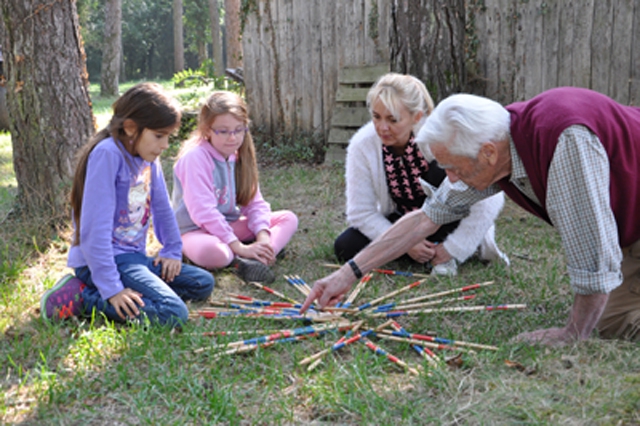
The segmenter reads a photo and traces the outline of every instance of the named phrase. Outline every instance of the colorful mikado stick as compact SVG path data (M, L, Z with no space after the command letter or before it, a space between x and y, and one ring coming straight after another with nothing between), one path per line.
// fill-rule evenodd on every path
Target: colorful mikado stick
M424 280L417 281L395 291L393 291L381 297L370 302L364 304L358 307L358 310L361 311L370 308L375 305L382 301L415 288L426 281L426 279L422 279Z
M345 301L346 302L340 306L344 308L348 308L371 279L374 273L370 272L361 278L359 282L353 290L349 295Z
M306 358L299 362L299 365L305 365L322 357L330 352L336 351L346 346L358 341L362 339L368 335L374 332L373 330L368 330L363 332L355 334L355 335L331 346L311 356Z
M266 348L274 345L278 343L292 342L296 341L305 340L309 338L316 337L327 332L322 330L321 332L304 335L290 337L272 341L260 344L256 344L234 347L225 351L217 353L213 355L212 359L216 359L221 357L225 355L248 352L255 350L259 348Z
M335 343L332 347L333 347L344 342L363 325L364 321L357 321L350 330ZM304 365L314 360L315 359L319 359L327 353L331 351L331 347L330 347L313 355L302 360L298 365ZM308 370L312 367L309 367L308 369Z
M447 350L465 352L471 352L475 353L474 349L459 347L455 347L447 345L428 342L390 334L385 331L378 333L375 336L381 339L388 340L405 343L413 345L420 345L424 347L428 347L434 349L443 350Z
M370 317L387 318L392 318L402 316L418 314L423 314L445 312L455 312L478 311L512 310L516 309L519 310L524 309L528 306L525 304L506 304L504 305L472 306L468 307L459 307L439 308L416 310L397 311L378 313L371 313L366 316Z
M413 303L428 299L440 297L460 292L464 292L476 289L485 286L492 285L495 281L487 281L489 282L478 283L469 285L459 288L444 291L436 293L433 293L398 302L396 303L399 305Z
M279 302L269 301L258 299L253 298L249 296L244 295L235 293L226 293L231 297L245 302L249 302L258 306L270 306L284 308L299 308L303 305L289 302Z
M420 278L429 278L430 275L415 273L404 271L399 271L384 269L374 269L371 271L387 275L392 275L409 277ZM341 267L342 265L324 263L323 266L337 269Z
M390 334L402 337L407 337L416 340L426 341L431 342L453 346L462 346L477 349L492 350L496 351L500 349L495 346L482 344L463 341L457 340L452 340L438 337L412 333L400 334L403 332L396 332L399 330L395 330L397 331ZM382 333L386 333L383 330Z
M317 360L312 363L307 367L307 371L309 372L313 370L322 362L322 358L318 358Z
M226 348L245 347L254 345L258 345L291 337L300 336L307 334L314 334L321 333L333 330L346 331L352 327L352 323L348 322L338 322L334 323L329 323L321 325L301 327L289 330L285 330L264 336L216 345L212 345L207 347L201 348L195 351L196 353L221 347Z
M289 284L290 284L303 295L306 297L308 296L308 293L306 289L297 280L290 276L285 275L284 277Z
M416 369L411 367L403 361L378 346L373 344L369 339L365 338L361 340L368 348L378 355L385 356L389 360L394 363L402 367L407 371L417 376L420 373Z
M249 282L249 284L253 285L258 288L263 290L276 296L284 300L286 300L292 303L297 304L301 304L300 302L288 297L281 293L266 286L256 282Z
M308 294L312 289L306 282L306 281L299 276L297 275L293 276L293 277L299 284L300 285L304 287Z
M395 306L395 310L408 310L430 306L461 301L466 301L474 299L477 296L475 295L467 295L454 298L446 298L433 300L426 302L417 303L409 304L399 304Z
M439 359L435 353L429 349L424 347L420 345L411 345L413 349L417 351L431 366L436 368L440 366ZM398 333L406 337L410 337L411 333L404 329L400 324L393 320L391 325L394 330Z

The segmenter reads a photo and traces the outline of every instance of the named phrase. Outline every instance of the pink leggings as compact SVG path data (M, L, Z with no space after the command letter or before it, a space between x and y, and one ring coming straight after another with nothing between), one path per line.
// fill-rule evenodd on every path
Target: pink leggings
M194 263L206 269L216 269L228 266L232 261L235 255L228 245L220 240L217 236L212 235L202 230L196 230L182 235L184 255ZM297 229L298 223L297 217L293 212L286 210L271 212L270 225L271 243L276 253L280 252L289 241ZM253 241L256 236L248 229L246 216L230 224L237 238L242 242Z

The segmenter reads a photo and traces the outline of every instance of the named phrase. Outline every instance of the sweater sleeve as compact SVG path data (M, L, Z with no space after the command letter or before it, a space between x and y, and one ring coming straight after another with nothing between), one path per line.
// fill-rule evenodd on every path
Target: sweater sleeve
M103 299L107 300L124 289L115 261L112 241L115 215L116 211L116 183L118 171L122 164L122 158L116 153L101 149L97 147L89 156L87 167L80 220L80 246L84 258L91 273L92 279Z
M255 235L257 235L259 231L264 230L270 231L270 219L271 209L269 204L264 199L258 186L255 196L247 206L241 207L241 214L246 217L249 230Z
M191 219L196 225L210 234L219 237L226 245L238 239L224 216L219 210L213 176L214 163L202 149L193 149L178 160L174 170L175 175L180 181L183 191L183 200Z
M494 223L504 205L504 195L502 191L496 194L477 202L470 207L469 215L460 221L458 226L446 239L443 243L446 250L450 254L460 262L464 262L469 257L470 257L481 243L485 235Z
M153 173L151 191L151 209L153 220L153 226L156 237L163 247L160 251L161 256L172 259L182 259L182 243L177 223L169 199L168 192L161 165L157 159L152 166Z
M371 152L372 146L363 138L357 139L363 129L354 136L347 149L346 166L346 211L348 224L357 229L372 240L376 238L393 225L381 211L380 201L374 189L380 185L379 180L386 177L380 173L382 168L373 164L378 158L376 152Z

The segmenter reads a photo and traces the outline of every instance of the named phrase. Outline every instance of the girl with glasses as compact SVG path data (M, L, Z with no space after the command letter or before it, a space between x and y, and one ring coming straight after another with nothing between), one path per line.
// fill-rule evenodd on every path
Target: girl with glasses
M244 281L271 282L276 278L270 268L275 262L276 256L287 244L297 229L298 219L293 212L285 210L272 212L269 205L263 198L259 187L257 161L254 144L248 128L249 119L247 106L241 97L231 92L218 91L211 94L201 109L196 130L190 139L184 143L174 168L173 204L182 237L184 254L194 263L209 270L230 266Z

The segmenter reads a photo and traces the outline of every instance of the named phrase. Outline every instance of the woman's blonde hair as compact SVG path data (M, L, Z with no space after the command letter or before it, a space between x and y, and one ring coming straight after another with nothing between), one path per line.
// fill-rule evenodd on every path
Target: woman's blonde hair
M400 109L403 105L413 115L418 112L423 112L424 116L418 125L421 125L423 120L429 115L434 108L434 104L424 84L414 76L396 73L389 73L380 77L372 87L368 93L367 98L367 106L371 113L374 104L377 100L381 101L389 112L397 119L399 119Z
M208 98L200 110L197 127L190 139L185 142L180 152L179 156L208 137L209 131L216 118L221 115L230 114L235 118L240 121L248 128L250 123L247 104L239 95L228 91L215 91ZM244 135L244 140L237 153L235 173L236 187L236 201L238 205L245 206L252 200L256 193L258 186L259 177L254 143L251 135L248 130Z

